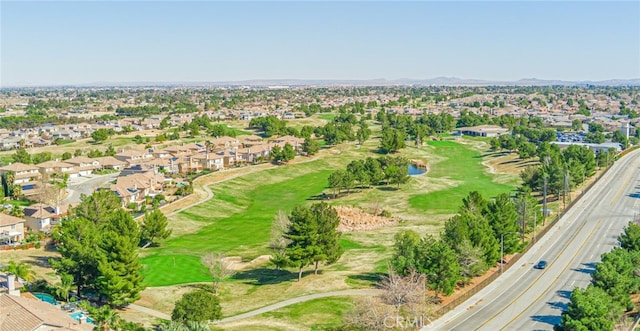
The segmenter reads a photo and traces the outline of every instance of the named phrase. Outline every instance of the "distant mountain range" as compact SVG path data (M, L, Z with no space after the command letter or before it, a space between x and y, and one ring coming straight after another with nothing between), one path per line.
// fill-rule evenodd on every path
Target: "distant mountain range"
M437 77L430 79L409 79L405 78L392 80L382 79L360 80L312 80L290 79L263 79L235 81L193 82L186 81L168 82L99 82L84 84L72 84L56 86L75 87L222 87L226 86L231 87L287 87L320 86L324 87L333 86L405 86L409 85L418 86L585 86L589 85L596 86L640 86L640 79L615 79L596 81L575 81L553 80L543 80L535 78L526 78L515 81L500 81L469 79L464 79L453 77ZM36 87L32 85L28 87Z

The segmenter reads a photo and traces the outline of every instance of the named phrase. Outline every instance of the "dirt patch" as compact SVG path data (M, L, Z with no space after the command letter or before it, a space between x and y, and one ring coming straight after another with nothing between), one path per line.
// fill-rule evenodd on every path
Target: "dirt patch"
M490 174L519 174L526 166L538 164L536 158L524 159L520 159L518 153L506 153L496 152L488 155L490 159L483 162L483 165L488 166Z
M342 232L366 231L386 226L395 225L399 222L397 219L380 215L376 215L368 213L361 209L353 207L341 206L334 207L337 211L340 219L340 223L337 229Z
M262 255L252 260L247 262L242 262L242 258L239 256L227 257L225 261L231 262L230 268L236 271L254 268L259 265L261 265L267 262L271 259L271 255Z

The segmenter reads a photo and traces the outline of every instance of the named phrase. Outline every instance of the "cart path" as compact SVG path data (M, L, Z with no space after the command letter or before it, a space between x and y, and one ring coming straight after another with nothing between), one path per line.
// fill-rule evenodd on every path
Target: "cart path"
M213 324L232 322L252 317L288 306L304 302L327 297L346 296L374 296L383 292L377 289L353 289L351 290L347 290L319 293L311 294L286 300L244 313L214 321ZM171 320L171 316L165 313L134 304L131 304L126 307L131 309L165 320Z

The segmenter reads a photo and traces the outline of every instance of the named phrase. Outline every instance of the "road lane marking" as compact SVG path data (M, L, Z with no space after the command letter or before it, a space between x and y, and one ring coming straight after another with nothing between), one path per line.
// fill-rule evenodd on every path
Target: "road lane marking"
M612 206L615 204L623 190L625 190L629 184L632 179L635 179L636 176L634 175L630 175L632 176L628 176L627 180L621 186L612 200L610 206Z
M569 262L563 269L560 273L549 285L546 290L545 290L537 297L522 311L506 324L501 330L505 329L516 320L542 298L542 296L546 295L551 287L557 282L561 275L565 273L568 268L572 265L578 254L579 254L598 228L601 222L602 221L598 220L597 224L587 237L583 242L572 258Z
M547 268L523 291L515 298L496 313L492 315L489 319L486 320L481 324L474 330L478 330L501 314L515 302L518 300L529 290L537 283L544 274L551 269ZM579 227L568 242L556 257L551 263L552 264L559 258L575 239L587 223L583 221Z

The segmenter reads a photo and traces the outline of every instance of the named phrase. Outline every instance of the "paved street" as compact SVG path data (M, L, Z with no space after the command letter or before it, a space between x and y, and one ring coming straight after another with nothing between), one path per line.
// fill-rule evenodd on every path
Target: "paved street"
M81 194L89 195L93 193L97 188L101 187L118 176L118 173L111 173L113 174L101 175L91 175L91 177L82 177L71 179L69 181L67 189L69 193L67 197L61 201L62 204L80 202L80 198Z
M636 151L617 162L610 170L558 223L555 227L518 261L518 265L513 267L490 285L449 313L423 329L426 330L553 330L554 325L560 323L560 315L567 305L571 291L576 287L587 287L595 264L600 261L600 255L611 250L617 243L616 239L626 225L639 212L640 200L638 193L640 189L640 151ZM542 259L549 261L549 266L543 270L534 269L533 265Z

